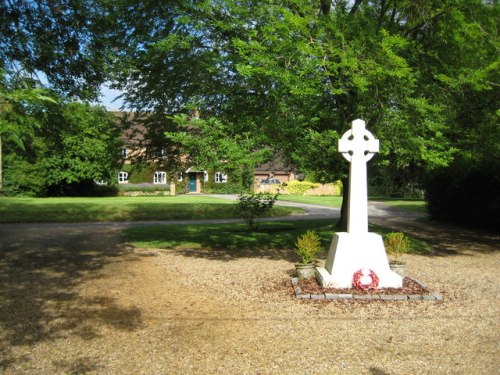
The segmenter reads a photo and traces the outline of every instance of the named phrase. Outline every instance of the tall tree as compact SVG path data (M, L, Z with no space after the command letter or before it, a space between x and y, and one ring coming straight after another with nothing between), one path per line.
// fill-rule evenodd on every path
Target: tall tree
M40 124L33 112L34 109L48 103L56 103L56 101L51 97L46 89L38 88L29 80L24 80L12 82L8 82L3 71L0 69L0 193L2 193L3 187L3 142L13 142L19 149L24 150L24 139L33 135L36 129Z
M5 191L10 194L41 194L45 193L62 194L69 192L77 192L80 185L85 189L92 185L93 180L102 180L111 181L113 174L117 169L120 158L120 140L113 117L103 108L76 102L65 103L61 98L58 103L37 108L31 108L33 119L37 121L37 126L33 128L30 134L25 134L22 138L22 143L6 142Z
M135 108L167 114L175 114L196 106L206 119L213 117L255 135L288 157L296 165L332 179L346 176L347 164L340 161L335 148L336 141L356 117L365 119L369 128L381 139L382 149L374 163L398 186L414 181L420 182L425 173L448 165L465 144L457 141L459 134L480 134L488 125L471 129L465 111L460 109L466 95L481 101L480 96L495 97L497 88L496 29L497 3L477 0L418 1L403 0L383 1L317 1L289 0L269 1L211 0L164 4L150 0L141 5L142 10L153 9L146 24L141 17L137 28L132 28L133 17L129 18L127 37L136 53L127 55L117 75L117 86L127 90L125 100ZM486 124L497 115L492 115L493 104L483 109L474 109L474 114L483 117L477 123Z
M105 81L107 72L106 65L110 60L108 37L113 29L114 19L104 1L92 0L73 1L69 0L5 0L0 3L0 17L3 21L0 25L0 67L14 76L27 77L49 86L63 94L84 99L96 99L100 84Z

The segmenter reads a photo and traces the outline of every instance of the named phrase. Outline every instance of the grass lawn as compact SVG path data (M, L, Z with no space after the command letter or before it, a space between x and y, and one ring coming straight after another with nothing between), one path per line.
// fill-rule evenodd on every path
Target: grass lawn
M299 203L311 204L325 206L340 208L342 203L342 196L314 196L292 195L280 195L278 199L280 201L289 201Z
M385 202L386 204L399 209L409 210L416 211L424 213L427 212L427 208L425 200L413 199L390 198L384 197L369 197L369 200Z
M310 196L288 195L281 195L279 198L280 201L288 201L300 203L303 203L340 208L342 203L342 197L338 196ZM369 197L369 200L374 201L381 201L396 208L422 212L426 212L426 204L424 200L395 198L380 197Z
M169 196L161 197L123 197L87 198L0 198L0 223L33 222L77 222L100 221L146 221L163 220L214 219L237 218L238 216L234 208L234 202L228 200L199 196L187 196L182 195L173 197ZM269 216L286 216L292 212L302 211L300 209L275 206Z
M294 247L297 237L303 234L308 230L313 230L320 236L322 244L325 250L322 256L326 256L334 231L335 220L325 219L321 220L306 220L267 222L260 223L259 229L251 233L244 224L217 224L209 225L205 224L181 225L163 225L127 228L124 232L127 241L138 247L147 248L160 248L181 250L185 249L217 251L222 250L244 251L254 249L290 249ZM431 248L427 243L411 238L411 253L431 253ZM370 225L370 231L378 233L382 235L389 232L387 229Z

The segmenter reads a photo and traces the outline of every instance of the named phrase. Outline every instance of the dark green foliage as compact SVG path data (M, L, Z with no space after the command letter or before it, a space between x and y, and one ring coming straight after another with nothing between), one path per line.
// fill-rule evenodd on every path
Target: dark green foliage
M455 164L450 168L444 169L432 175L426 183L426 197L429 212L434 218L468 225L481 228L487 228L500 231L500 196L499 192L500 182L500 164L497 160L489 162L484 162L470 167Z
M49 186L46 191L48 196L59 197L67 196L70 197L107 197L116 196L118 193L118 187L115 185L96 185L93 180L83 180L78 182L67 183L63 182L59 184Z
M128 179L129 183L133 184L148 183L153 183L154 172L156 171L155 166L143 163L134 163L132 164L126 164L121 167L119 171L124 171L128 173Z
M30 108L35 122L30 132L24 134L20 145L8 138L4 145L5 160L4 165L4 178L7 183L7 194L50 195L92 195L101 192L106 195L113 194L113 189L97 187L94 186L93 180L104 180L110 183L116 181L113 171L117 170L120 150L120 140L109 115L103 108L81 103L64 103L61 98L60 104L50 104L44 108L36 107Z
M67 0L47 1L16 0L0 2L0 16L2 23L0 30L1 47L0 52L0 69L15 71L17 75L23 75L37 80L43 73L51 86L60 92L75 97L90 99L96 98L100 84L104 82L107 73L106 64L110 62L110 46L108 37L113 29L113 15L105 1L81 0L77 1Z
M277 199L279 194L272 195L267 193L253 193L249 194L241 194L238 199L237 208L239 215L245 222L250 230L257 230L258 224L255 220L260 217L262 217L270 211L274 205Z
M241 182L238 181L234 182L221 183L209 182L204 182L204 192L208 194L239 194L243 190Z
M4 169L3 193L7 196L41 196L46 195L47 189L46 187L45 172L42 165L38 164L27 158L23 158L16 154L10 154L5 156L3 161Z

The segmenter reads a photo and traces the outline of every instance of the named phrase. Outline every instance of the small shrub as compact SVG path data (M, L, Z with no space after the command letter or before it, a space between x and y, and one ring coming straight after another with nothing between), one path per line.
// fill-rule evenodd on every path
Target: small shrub
M250 230L257 230L258 224L255 220L256 218L261 217L271 210L277 200L279 194L277 193L273 195L264 193L241 194L238 199L237 208L239 215L245 222Z
M308 230L306 233L298 238L296 244L296 252L299 256L302 264L311 264L315 262L319 253L321 250L321 245L319 236L312 230Z
M234 183L224 183L206 182L204 186L204 192L208 194L237 194L241 192L242 191L242 187L240 182Z
M338 196L342 195L343 187L342 181L340 180L338 180L332 183L331 184L334 191L334 195L338 195Z
M169 185L163 184L151 184L147 183L139 184L134 184L128 183L130 184L120 184L118 187L119 191L124 192L138 191L143 192L161 192L168 191L170 190Z
M385 248L388 254L394 257L395 261L403 254L408 252L410 248L410 241L408 237L402 232L393 232L386 235L384 241Z
M286 188L286 190L289 194L294 195L304 195L304 193L308 190L319 187L320 185L321 184L305 181L301 181L295 180L287 183Z

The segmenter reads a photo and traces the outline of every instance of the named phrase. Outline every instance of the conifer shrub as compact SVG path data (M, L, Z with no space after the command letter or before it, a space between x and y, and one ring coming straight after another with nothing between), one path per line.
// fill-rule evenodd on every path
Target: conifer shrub
M296 254L301 258L301 264L311 264L315 262L319 253L322 249L320 239L318 235L312 230L308 230L307 232L298 238L295 245L296 247Z

